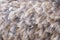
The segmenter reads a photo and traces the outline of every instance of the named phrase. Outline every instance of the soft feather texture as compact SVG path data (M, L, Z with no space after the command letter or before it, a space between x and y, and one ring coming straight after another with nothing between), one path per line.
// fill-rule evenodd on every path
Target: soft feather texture
M0 0L0 40L60 40L60 0Z

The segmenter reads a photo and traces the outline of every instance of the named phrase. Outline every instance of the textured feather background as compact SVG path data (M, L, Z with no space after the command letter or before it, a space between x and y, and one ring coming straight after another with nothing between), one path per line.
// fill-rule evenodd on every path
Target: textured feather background
M60 0L0 0L0 40L60 40Z

